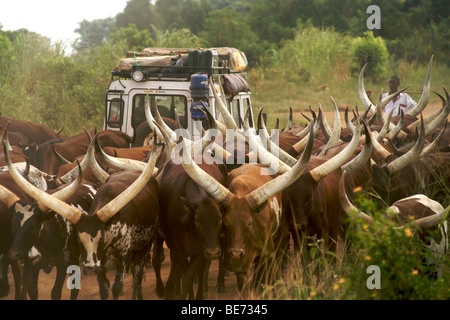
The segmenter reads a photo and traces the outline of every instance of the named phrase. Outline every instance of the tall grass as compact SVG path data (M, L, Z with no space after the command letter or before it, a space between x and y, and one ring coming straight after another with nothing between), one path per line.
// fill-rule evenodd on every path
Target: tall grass
M0 111L6 115L45 124L56 130L63 128L66 135L81 132L83 127L101 127L103 123L105 92L109 84L111 71L125 54L128 49L125 42L107 43L85 50L80 54L69 57L65 54L65 44L60 43L51 45L47 39L34 34L17 33L11 43L3 41L0 50L1 65L0 92ZM280 47L269 51L264 54L259 65L248 70L248 78L255 114L261 107L268 116L268 129L273 128L278 117L282 126L287 123L289 107L292 107L297 117L304 111L308 112L310 106L316 110L319 103L327 110L332 110L331 95L338 104L353 106L361 106L357 88L357 75L351 72L351 47L354 39L331 29L318 28L307 25L298 28L293 39L283 42ZM428 66L402 60L394 60L392 56L387 61L387 73L400 75L401 85L411 84L410 91L421 92ZM183 28L179 30L161 31L156 35L157 46L200 46L206 43ZM434 59L431 82L432 90L442 93L442 86L448 85L449 67L442 62L443 58L435 55ZM379 90L388 88L388 78L374 83L368 76L365 82L366 89L372 90L376 100ZM430 103L440 103L439 98L432 93ZM417 94L411 94L417 100L421 97ZM296 117L295 121L303 121Z
M421 233L410 225L406 225L402 228L394 228L399 225L380 211L374 210L373 215L379 223L370 225L359 219L346 221L347 231L345 238L339 241L337 253L326 252L321 245L321 240L314 240L303 246L302 253L295 255L291 253L289 260L289 266L283 277L272 284L267 284L261 289L252 289L246 298L253 299L300 300L444 300L450 299L450 259L448 255L441 257L434 266L424 262L429 257L436 257L417 236ZM374 275L373 266L379 267L379 288L374 288L369 285L375 283L370 276ZM369 199L359 200L360 205L367 211L369 206L375 208L374 204ZM441 239L439 231L432 233L432 238ZM439 279L435 276L438 269L443 270L442 275Z
M278 117L281 124L287 123L289 107L293 108L295 115L299 117L301 111L309 112L309 106L316 110L319 103L327 110L332 110L331 95L338 105L362 106L358 93L358 81L359 71L352 73L352 63L351 48L353 39L331 29L324 29L307 26L297 30L294 39L285 41L281 47L267 52L259 66L249 71L248 79L252 95L252 100L256 111L263 107L268 116L268 127L273 128ZM424 84L428 65L420 64L403 60L397 60L392 56L387 58L386 67L388 76L375 82L367 73L364 82L366 89L372 91L372 98L375 102L380 92L389 90L388 82L390 75L399 75L401 82L401 87L411 84L409 90L413 99L417 102ZM443 61L443 57L435 56L433 61L431 83L431 89L443 94L442 86L448 86L448 75L450 68ZM432 94L429 103L441 103L438 95ZM303 121L297 117L298 122Z

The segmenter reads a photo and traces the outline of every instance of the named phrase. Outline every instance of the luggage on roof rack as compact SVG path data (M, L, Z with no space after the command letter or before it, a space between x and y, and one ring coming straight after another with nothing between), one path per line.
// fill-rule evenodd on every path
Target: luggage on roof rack
M140 52L128 51L125 58L122 59L113 71L122 74L130 73L137 68L144 70L149 73L156 73L175 72L173 66L177 64L176 61L182 60L178 65L182 66L178 72L188 73L192 74L197 72L214 73L233 73L244 72L247 66L247 60L244 52L234 48L226 47L219 47L217 48L209 48L205 49L199 48L147 48Z

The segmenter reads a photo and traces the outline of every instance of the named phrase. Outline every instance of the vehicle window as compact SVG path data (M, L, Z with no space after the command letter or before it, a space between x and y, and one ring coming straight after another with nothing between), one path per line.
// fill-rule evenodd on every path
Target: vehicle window
M122 123L123 113L123 100L119 99L112 99L110 103L109 113L107 118L108 120L108 126L114 128L120 128Z
M249 107L251 108L250 98L244 98L245 99L242 99L243 106L243 110L244 116L247 111ZM253 127L253 125L252 112L250 108L249 122L249 126L252 127Z
M169 118L175 120L175 109L180 121L181 125L186 129L186 114L187 100L185 96L181 96L149 95L150 107L154 116L154 106L157 105L159 113L163 117ZM137 128L142 122L146 121L145 112L145 99L146 95L142 94L143 95L135 95L133 99L132 123L132 127Z
M232 102L232 113L234 120L238 127L241 127L240 109L240 103L239 99L233 99Z

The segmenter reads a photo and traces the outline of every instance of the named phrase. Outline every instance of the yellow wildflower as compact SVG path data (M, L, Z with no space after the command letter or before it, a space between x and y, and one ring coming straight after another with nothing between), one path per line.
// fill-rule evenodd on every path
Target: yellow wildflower
M406 228L404 231L406 236L408 237L412 237L413 235L413 234L410 228Z

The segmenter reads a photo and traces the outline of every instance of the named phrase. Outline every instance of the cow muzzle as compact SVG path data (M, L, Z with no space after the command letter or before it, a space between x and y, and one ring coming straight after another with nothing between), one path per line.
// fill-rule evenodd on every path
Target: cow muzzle
M220 248L210 248L205 250L205 257L208 259L217 259L220 255L221 251Z
M20 251L16 251L10 250L9 253L9 258L12 260L21 260L24 256Z
M93 274L98 275L101 269L99 260L95 263L87 261L85 261L82 266L83 268L83 273L86 275Z
M243 249L231 248L230 251L230 255L232 259L238 259L244 256L245 252L245 250Z

